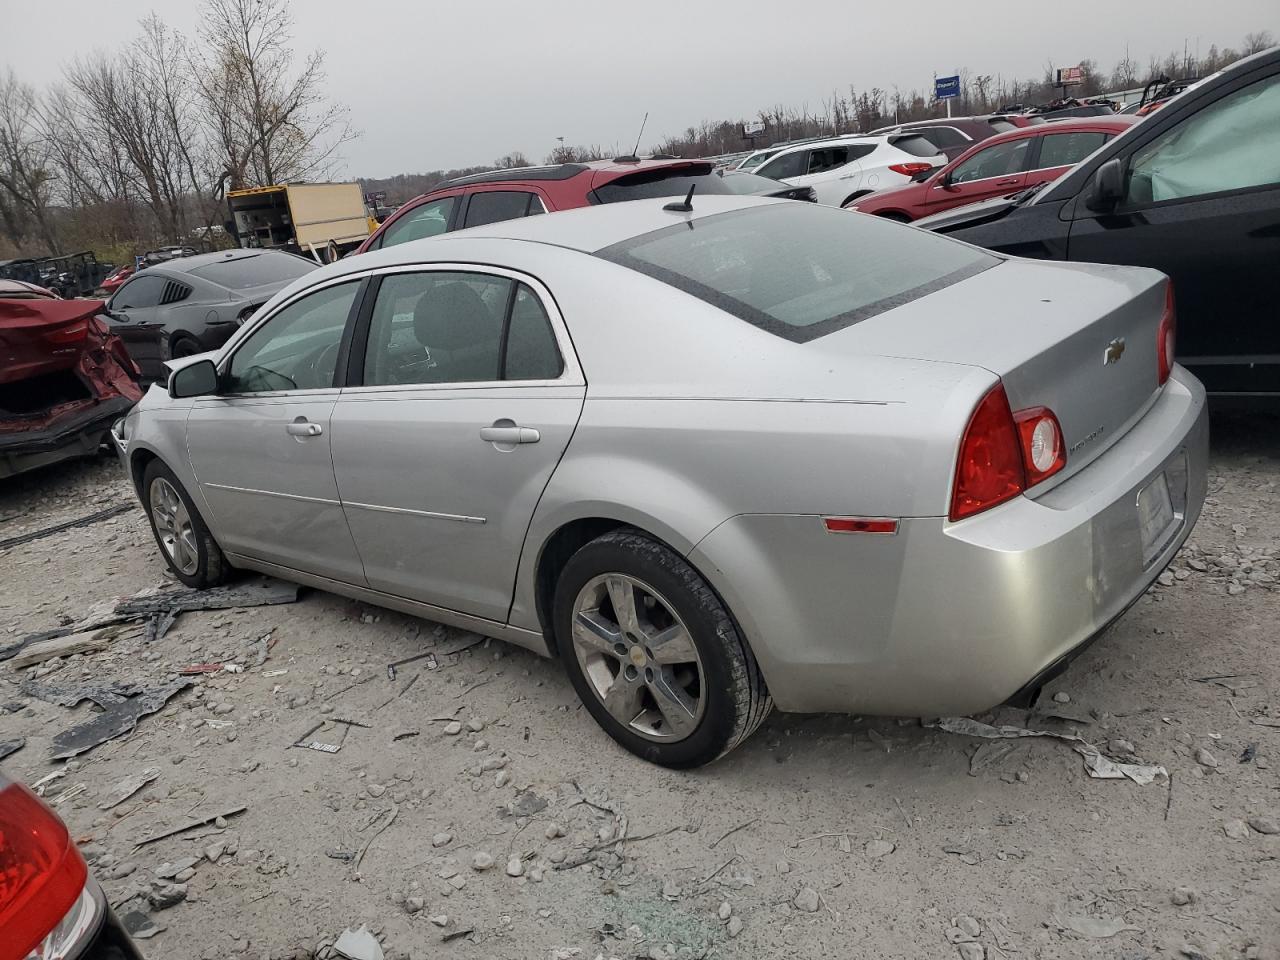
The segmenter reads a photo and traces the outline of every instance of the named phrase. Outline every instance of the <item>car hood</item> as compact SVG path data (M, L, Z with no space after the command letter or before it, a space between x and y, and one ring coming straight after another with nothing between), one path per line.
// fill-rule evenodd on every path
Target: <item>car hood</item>
M986 223L1001 219L1017 208L1016 195L994 198L970 204L914 221L913 226L945 233Z

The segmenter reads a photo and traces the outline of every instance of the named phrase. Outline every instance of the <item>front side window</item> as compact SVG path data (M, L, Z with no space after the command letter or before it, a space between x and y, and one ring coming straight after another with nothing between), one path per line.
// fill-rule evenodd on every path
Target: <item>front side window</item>
M962 183L1010 175L1022 172L1025 168L1030 142L1029 137L998 144L981 151L959 165L952 173L950 179L952 183Z
M1280 74L1251 84L1196 112L1134 154L1130 168L1126 206L1188 198L1243 188L1280 184Z
M555 379L563 368L550 322L538 298L528 286L504 277L468 272L417 272L390 274L382 279L373 311L365 357L363 383L367 386L383 386Z
M807 169L808 156L810 151L798 150L775 157L759 169L759 174L777 180L782 180L804 175Z
M471 227L521 218L533 213L542 213L543 209L539 198L536 193L521 191L487 191L473 193L470 198L465 217L464 227Z
M344 331L361 282L351 281L320 290L296 300L275 314L245 339L233 355L224 379L223 392L235 393L333 388L338 355Z
M877 315L996 265L1000 258L925 230L904 230L877 218L850 216L844 211L814 204L798 203L751 207L694 220L648 233L597 251L595 255L653 277L765 331L795 342L805 342Z
M1037 167L1042 169L1074 165L1101 147L1111 137L1105 132L1080 132L1050 134L1041 138L1041 152Z
M808 169L808 173L816 173L837 168L846 164L849 160L848 149L844 147L831 147L811 151Z
M410 241L443 234L447 231L450 217L457 198L451 196L424 203L414 208L398 218L386 228L378 245L383 248Z
M111 308L116 309L125 309L153 307L158 305L165 285L165 280L158 276L139 276L132 279L122 287L111 300Z

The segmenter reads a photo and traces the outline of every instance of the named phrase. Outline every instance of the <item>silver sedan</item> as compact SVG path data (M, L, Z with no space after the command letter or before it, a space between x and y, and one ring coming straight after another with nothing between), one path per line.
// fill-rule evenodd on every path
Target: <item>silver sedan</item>
M586 707L613 739L640 756L676 768L707 763L743 742L776 704L780 709L913 715L973 712L1033 691L1146 591L1192 530L1206 493L1207 425L1202 386L1173 362L1174 306L1166 278L1152 270L1034 262L1005 257L905 226L804 203L715 196L684 203L640 201L492 225L350 258L311 273L274 297L215 354L173 362L167 390L155 386L114 433L168 566L190 587L214 585L236 568L259 571L503 639L560 659Z

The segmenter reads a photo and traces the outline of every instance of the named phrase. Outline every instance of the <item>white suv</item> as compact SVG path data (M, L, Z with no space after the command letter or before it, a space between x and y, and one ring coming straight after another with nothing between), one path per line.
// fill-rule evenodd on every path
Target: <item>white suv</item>
M835 206L845 206L870 193L910 182L914 176L946 163L946 159L933 144L916 134L903 134L849 136L796 144L783 148L754 170L757 174L794 185L812 187L818 203Z

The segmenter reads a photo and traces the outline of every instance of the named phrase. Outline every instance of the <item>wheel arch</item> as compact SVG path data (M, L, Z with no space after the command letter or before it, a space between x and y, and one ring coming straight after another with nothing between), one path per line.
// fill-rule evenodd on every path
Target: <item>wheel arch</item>
M860 198L871 194L875 192L874 190L862 189L854 192L845 198L840 205L842 208L846 206L850 203Z

